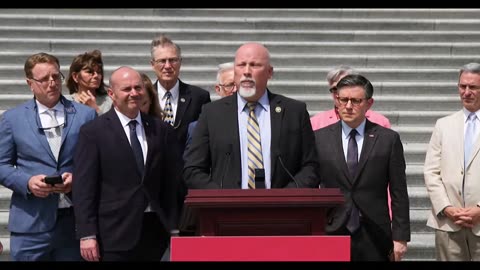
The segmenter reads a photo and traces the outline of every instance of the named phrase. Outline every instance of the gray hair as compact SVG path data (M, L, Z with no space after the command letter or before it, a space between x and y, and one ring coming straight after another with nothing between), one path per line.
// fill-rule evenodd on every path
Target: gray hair
M166 36L162 34L158 36L157 36L152 40L151 45L151 54L152 60L156 60L154 58L154 51L159 47L168 47L170 46L175 48L178 57L181 58L181 51L180 47L169 38Z
M339 79L341 77L352 74L358 74L353 68L345 65L341 65L329 71L326 77L328 84L331 85L335 82L337 82Z
M234 67L234 62L227 62L225 63L219 64L217 68L218 68L216 79L217 79L217 84L221 84L220 78L223 73L232 70Z
M464 72L471 73L480 74L480 64L478 63L473 62L465 65L460 69L459 78Z

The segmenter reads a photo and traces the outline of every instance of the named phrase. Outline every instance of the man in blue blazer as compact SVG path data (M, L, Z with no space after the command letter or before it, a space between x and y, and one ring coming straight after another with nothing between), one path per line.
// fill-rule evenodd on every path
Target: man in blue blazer
M10 249L12 261L42 261L81 260L78 241L75 237L74 217L71 196L73 161L73 153L77 142L80 126L96 117L95 111L87 106L67 100L61 94L61 86L64 78L60 71L59 61L55 56L44 53L31 55L26 61L24 69L28 84L34 95L33 99L5 112L0 123L0 184L13 191L11 203L8 228L11 233ZM52 185L45 182L45 176L60 176L60 183ZM51 141L58 138L57 147Z

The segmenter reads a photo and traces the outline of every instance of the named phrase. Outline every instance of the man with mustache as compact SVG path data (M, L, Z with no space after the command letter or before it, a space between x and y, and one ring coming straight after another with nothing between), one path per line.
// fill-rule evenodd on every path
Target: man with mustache
M189 188L204 189L216 189L220 188L235 189L251 189L264 187L257 180L264 179L265 188L310 188L318 187L319 181L317 174L318 166L317 154L314 145L314 137L305 103L272 93L267 87L268 80L272 78L273 72L268 49L258 43L246 43L239 48L235 55L234 77L237 93L205 105L202 110L191 145L185 154L184 180Z

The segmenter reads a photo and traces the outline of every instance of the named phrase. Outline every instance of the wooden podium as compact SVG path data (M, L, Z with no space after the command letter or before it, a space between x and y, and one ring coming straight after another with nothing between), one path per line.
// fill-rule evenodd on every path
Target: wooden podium
M284 236L293 235L323 235L324 233L326 211L330 208L344 203L344 198L339 189L259 189L253 190L245 189L190 189L184 203L198 219L196 235L201 236L265 236L280 235Z
M171 261L350 261L350 236L324 236L324 231L327 209L344 203L344 198L339 189L271 189L243 190L239 189L203 190L190 189L184 204L198 217L196 236L192 237L171 237Z

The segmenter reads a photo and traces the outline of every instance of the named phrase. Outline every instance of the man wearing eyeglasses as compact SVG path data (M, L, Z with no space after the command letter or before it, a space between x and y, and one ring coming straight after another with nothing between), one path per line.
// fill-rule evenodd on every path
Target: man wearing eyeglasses
M390 129L385 128L366 119L366 113L372 105L373 86L366 78L360 75L347 75L338 82L337 89L336 104L341 121L315 131L316 146L319 157L321 186L328 188L340 188L344 194L345 200L344 205L335 208L327 214L326 233L334 235L351 235L351 261L374 261L401 260L407 249L407 243L410 239L409 201L408 197L405 171L406 167L402 143L398 133ZM387 185L392 196L392 220L390 223L387 195Z
M217 82L215 85L215 91L221 98L224 97L229 96L235 93L236 89L234 81L234 62L229 62L218 65L217 78ZM185 151L187 151L190 143L191 143L193 131L198 121L195 121L189 124L188 131Z
M337 93L337 85L338 81L347 75L352 74L358 74L354 69L348 66L343 66L343 65L333 69L329 71L326 78L329 86L329 90L331 94L333 103L334 103L334 108L330 110L318 113L314 116L310 118L312 127L314 131L329 125L335 123L340 120L338 109L335 105L335 100ZM391 127L389 120L384 116L370 109L365 114L367 119L384 127L389 128Z
M424 168L424 179L431 202L432 208L427 220L427 226L435 230L436 259L440 261L480 261L480 142L479 138L480 130L480 63L470 63L465 65L460 69L457 90L464 108L452 114L437 120L427 150Z
M165 121L171 124L175 130L181 146L181 153L183 154L187 137L187 130L190 123L197 120L202 109L202 105L210 102L210 94L208 91L196 86L187 84L179 79L181 64L182 64L181 49L177 44L164 35L160 35L153 39L151 43L151 65L158 79L154 84L154 87L158 93L159 101L161 107L166 113Z
M26 60L24 68L27 83L33 93L33 99L5 112L0 123L0 184L13 191L9 215L10 247L11 259L15 261L72 261L81 260L78 240L76 240L71 193L72 185L73 153L76 146L80 127L97 116L95 110L82 104L72 102L61 96L63 77L58 59L51 54L39 53L31 56ZM56 180L61 183L49 184L48 180Z

